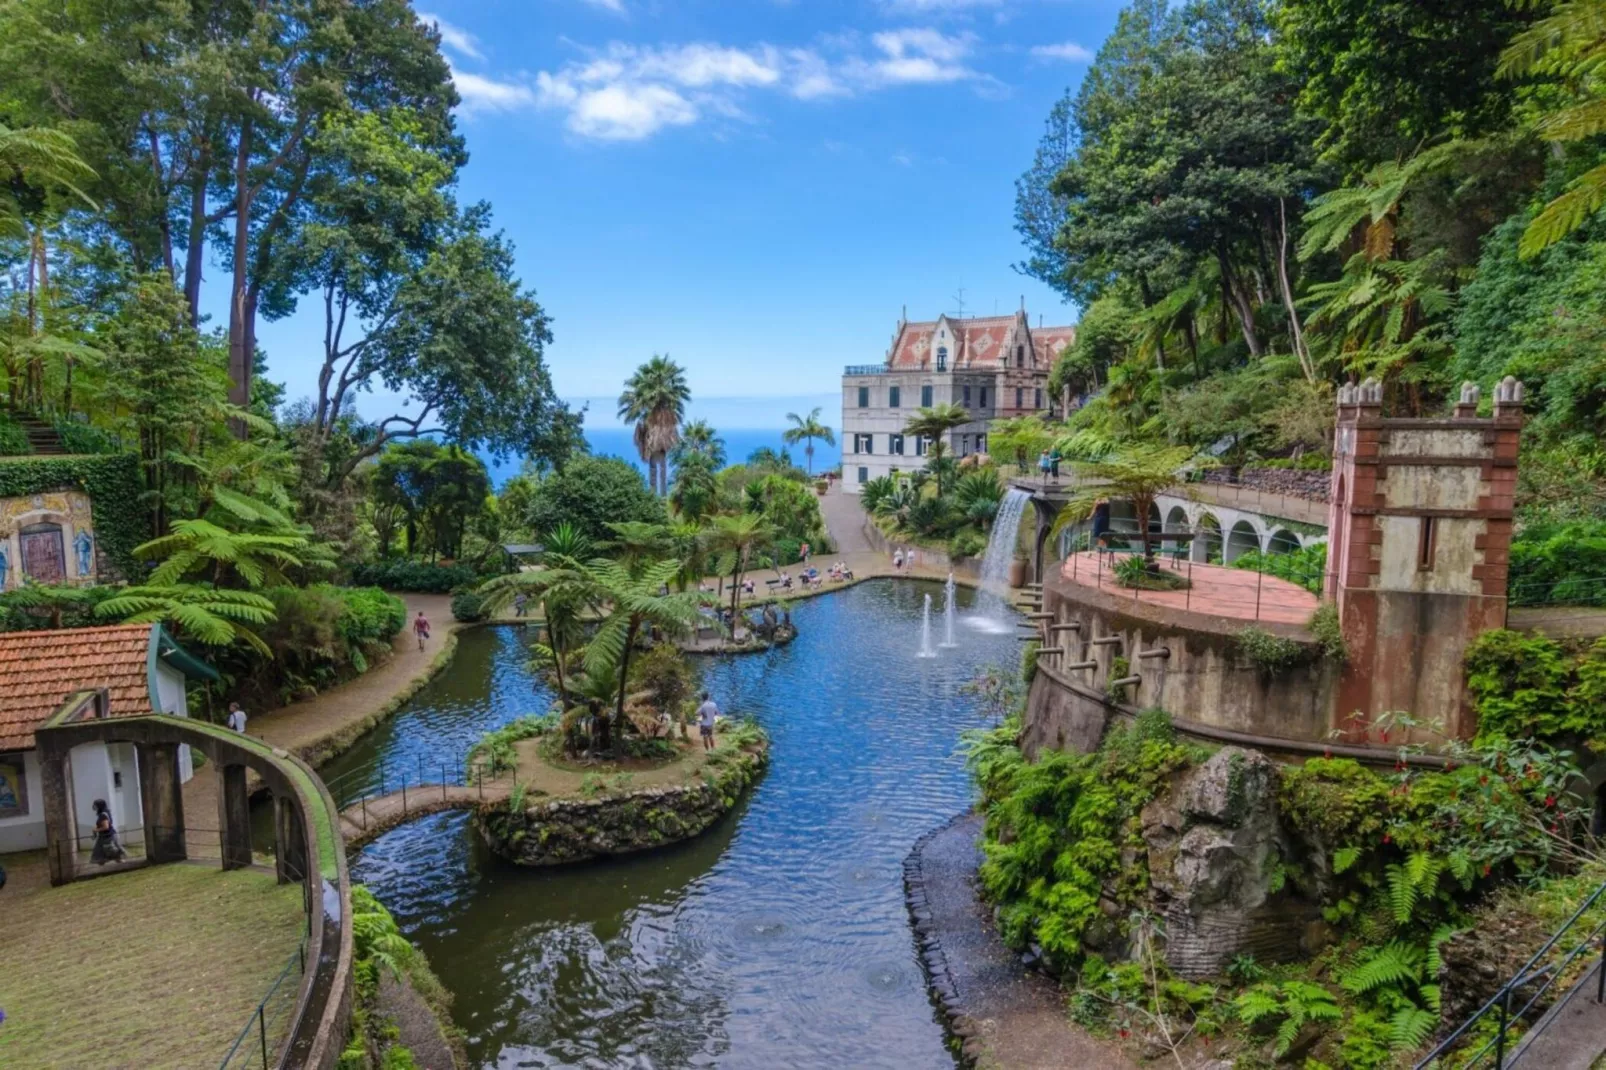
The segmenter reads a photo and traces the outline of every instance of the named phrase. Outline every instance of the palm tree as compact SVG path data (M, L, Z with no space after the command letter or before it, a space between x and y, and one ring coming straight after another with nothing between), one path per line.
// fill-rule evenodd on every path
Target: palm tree
M707 541L709 548L722 554L720 573L729 572L731 576L731 610L733 628L738 608L741 579L751 553L774 539L775 529L760 513L744 512L739 514L717 516L712 519L707 530Z
M656 562L634 573L620 562L599 558L583 564L576 570L574 589L606 614L585 651L584 665L587 676L617 669L618 680L613 727L622 735L625 725L625 705L631 655L644 629L652 627L670 635L682 634L691 628L697 616L697 596L685 593L663 593L681 570L682 562L673 559ZM606 735L599 745L605 750L609 745Z
M1150 447L1134 446L1103 461L1075 464L1081 487L1062 508L1050 533L1055 539L1065 527L1087 518L1104 499L1115 498L1129 500L1137 518L1145 559L1152 561L1154 552L1149 517L1156 496L1164 492L1182 489L1180 470L1191 462L1195 469L1214 466L1214 460L1196 458L1192 447Z
M666 494L668 489L667 470L668 453L679 440L679 428L690 393L683 369L666 356L656 355L639 367L627 381L618 402L618 416L621 421L634 424L634 438L638 453L649 465L649 481L655 493Z
M171 623L186 637L210 646L225 646L238 641L245 643L265 658L271 658L273 652L248 625L266 625L277 619L273 603L262 595L252 592L216 588L200 584L178 584L174 585L128 587L95 607L97 616L122 619L125 623Z
M943 403L935 406L919 408L906 424L904 432L924 438L929 442L928 451L934 458L941 458L946 449L945 436L949 431L972 421L969 412L959 404ZM938 467L934 470L937 477L937 493L940 498L943 492L942 469Z
M812 461L815 439L834 446L836 441L832 428L820 422L821 407L816 407L804 418L795 413L788 413L787 418L793 425L783 433L783 440L789 445L804 441L809 475L812 478Z
M710 469L716 471L726 465L726 450L724 441L706 420L699 419L689 422L680 432L679 441L671 451L668 459L678 469L687 458L697 457L706 460Z
M996 456L1005 456L1014 459L1021 476L1030 472L1030 462L1053 443L1054 433L1037 413L1026 415L994 420L989 426L988 437L989 450Z
M718 482L712 465L706 455L692 452L676 462L674 483L669 495L669 502L679 517L694 522L714 509L718 496Z

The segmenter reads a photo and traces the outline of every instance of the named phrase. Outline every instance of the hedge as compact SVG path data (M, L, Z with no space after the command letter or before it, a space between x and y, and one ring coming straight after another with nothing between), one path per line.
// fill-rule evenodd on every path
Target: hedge
M467 565L442 565L397 560L357 565L352 570L352 582L354 586L374 586L386 589L411 592L444 594L464 586L477 586L482 578L475 569Z
M142 481L138 457L130 452L120 454L0 457L0 498L26 496L65 489L81 490L91 498L95 534L100 550L123 577L134 580L141 572L132 550L146 540L148 513L141 501Z

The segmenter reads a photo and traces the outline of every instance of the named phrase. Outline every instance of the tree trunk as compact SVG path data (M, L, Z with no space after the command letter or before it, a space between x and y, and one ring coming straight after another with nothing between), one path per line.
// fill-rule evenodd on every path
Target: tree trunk
M626 636L619 669L620 679L615 711L615 723L621 744L625 736L626 726L624 705L628 689L628 669L635 639L639 631L640 619L633 617Z
M251 195L248 170L253 132L250 120L246 120L241 126L235 164L235 212L228 338L229 342L228 371L231 382L229 401L243 408L249 405L250 372L253 355L250 350L248 318L253 309L248 308L248 265ZM245 426L236 423L232 430L237 438L245 438Z
M1255 328L1253 308L1241 286L1235 284L1224 247L1217 249L1218 264L1223 276L1225 291L1237 316L1244 339L1252 357L1257 358L1262 356L1263 350Z
M1279 198L1279 238L1277 252L1279 281L1290 327L1291 341L1307 381L1315 382L1316 374L1304 337L1292 290L1287 261L1287 223L1284 199Z

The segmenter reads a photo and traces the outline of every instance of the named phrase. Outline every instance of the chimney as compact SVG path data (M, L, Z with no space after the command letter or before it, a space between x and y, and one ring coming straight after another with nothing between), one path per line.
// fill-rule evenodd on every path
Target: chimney
M1480 394L1480 388L1474 383L1469 381L1463 383L1460 389L1459 399L1454 407L1453 414L1455 419L1471 419L1476 417Z

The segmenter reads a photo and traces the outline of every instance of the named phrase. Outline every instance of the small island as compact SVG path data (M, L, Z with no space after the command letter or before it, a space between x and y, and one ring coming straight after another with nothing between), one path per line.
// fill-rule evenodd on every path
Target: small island
M731 810L768 764L768 737L754 721L720 719L713 749L706 749L698 739L668 735L631 737L619 755L591 758L569 754L558 717L524 717L483 738L474 757L495 769L502 790L477 808L473 822L492 851L515 864L533 866L555 865L635 852L693 838Z

